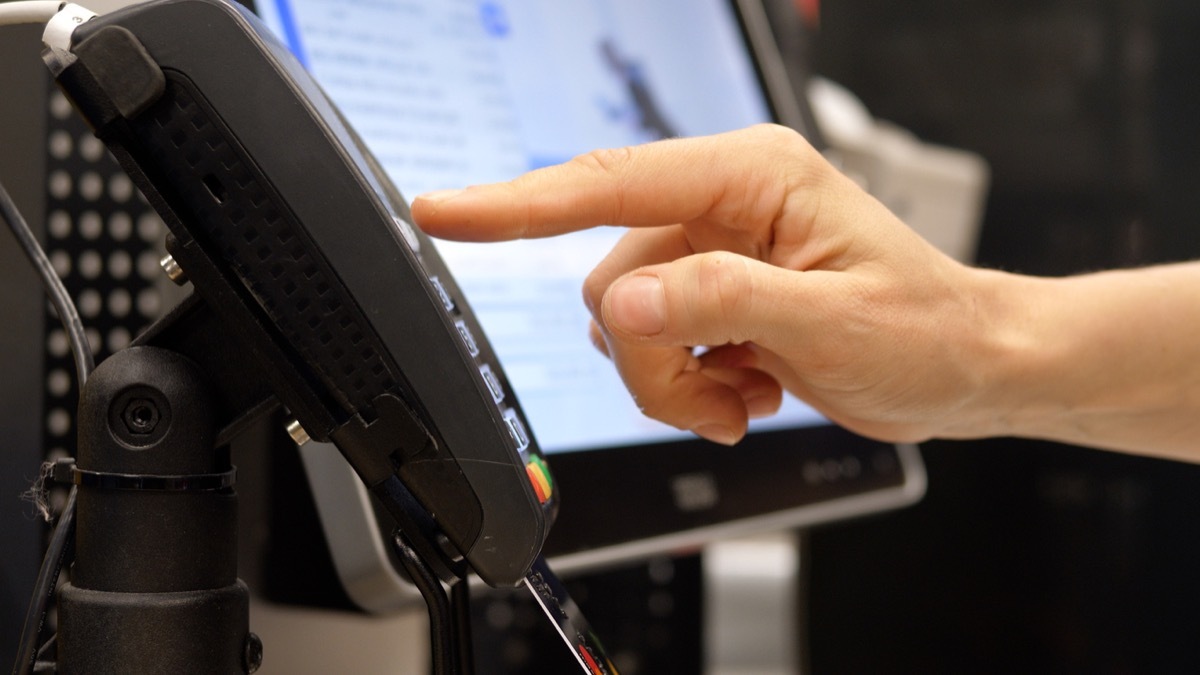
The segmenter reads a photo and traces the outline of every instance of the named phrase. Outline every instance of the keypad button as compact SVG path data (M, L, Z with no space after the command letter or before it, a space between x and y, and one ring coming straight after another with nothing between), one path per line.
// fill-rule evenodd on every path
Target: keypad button
M393 216L393 221L397 229L406 243L413 252L420 253L420 241L411 225L402 219L398 217Z
M479 348L469 328L463 320L459 320L454 323L457 330L470 355L473 357L479 356Z
M442 305L447 312L452 312L455 308L455 304L442 284L438 276L431 276L429 279Z
M495 403L500 403L504 397L503 389L497 377L494 372L488 364L484 364L480 366L480 372L486 385L492 396Z
M529 437L522 422L517 415L516 411L510 408L504 411L505 421L511 436L516 444L518 451L524 451L529 445Z

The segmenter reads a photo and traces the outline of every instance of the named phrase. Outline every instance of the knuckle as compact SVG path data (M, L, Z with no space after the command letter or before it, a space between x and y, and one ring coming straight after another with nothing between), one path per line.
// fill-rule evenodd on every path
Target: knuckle
M627 169L636 160L634 150L628 147L597 149L575 157L569 163L581 170L600 185L608 185L612 202L608 207L608 223L618 224L624 220L626 179Z
M750 129L753 139L759 146L761 155L777 158L786 166L796 169L802 167L805 173L827 165L822 156L803 135L791 128L776 124L759 124Z
M717 322L726 325L728 334L735 337L743 334L742 320L751 313L753 300L753 287L750 282L745 258L729 252L713 252L699 257L696 273L697 294L696 303L704 320Z
M582 288L582 294L585 305L593 316L598 316L598 312L604 295L609 285L609 280L606 275L602 275L596 271L592 271L585 279Z
M811 144L797 131L783 125L767 123L761 123L750 128L750 132L763 143L769 147L781 149L785 152L794 152L800 149L811 148Z
M575 157L570 162L586 170L611 176L620 174L624 167L628 165L633 158L633 149L628 147L621 147L617 148L608 148L596 149Z
M668 411L668 408L662 399L650 396L640 395L632 391L631 393L641 413L651 418L662 421L666 421L665 417Z

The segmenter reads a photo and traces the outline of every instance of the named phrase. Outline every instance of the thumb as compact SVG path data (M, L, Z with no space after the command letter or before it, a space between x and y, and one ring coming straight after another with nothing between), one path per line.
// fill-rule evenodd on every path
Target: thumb
M601 318L609 334L624 340L663 346L718 345L751 341L768 343L775 332L802 319L788 309L796 303L791 292L795 275L801 274L729 252L720 251L692 255L667 263L640 268L624 275L611 284L604 294L601 306Z

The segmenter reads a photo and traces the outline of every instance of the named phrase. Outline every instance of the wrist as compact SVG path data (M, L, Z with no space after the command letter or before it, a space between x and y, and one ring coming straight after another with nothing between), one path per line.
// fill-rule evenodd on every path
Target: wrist
M1180 265L1058 278L1039 278L981 270L973 272L979 306L978 392L957 438L1004 435L1050 439L1079 444L1196 460L1193 440L1200 431L1200 350L1195 346L1193 326L1200 325L1200 265Z
M968 270L969 291L975 300L974 315L966 322L965 351L972 389L959 414L949 420L943 436L957 438L1034 435L1061 414L1064 403L1051 389L1064 383L1048 376L1056 370L1054 364L1062 361L1064 348L1053 326L1053 298L1058 295L1057 280L1033 277L985 269L972 268Z

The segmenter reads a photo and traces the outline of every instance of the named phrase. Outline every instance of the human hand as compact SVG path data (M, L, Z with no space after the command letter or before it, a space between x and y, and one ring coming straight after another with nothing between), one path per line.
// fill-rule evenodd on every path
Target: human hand
M989 332L976 308L984 293L979 274L940 253L829 164L799 134L781 127L765 125L716 136L671 140L630 148L596 151L508 182L418 196L411 205L415 222L433 236L458 240L489 241L550 236L604 224L628 225L632 228L587 279L583 297L594 317L593 336L599 348L609 355L641 409L649 416L728 445L743 437L750 417L774 413L785 388L839 424L868 436L893 441L913 441L935 436L973 435L978 422L973 406L982 395Z

